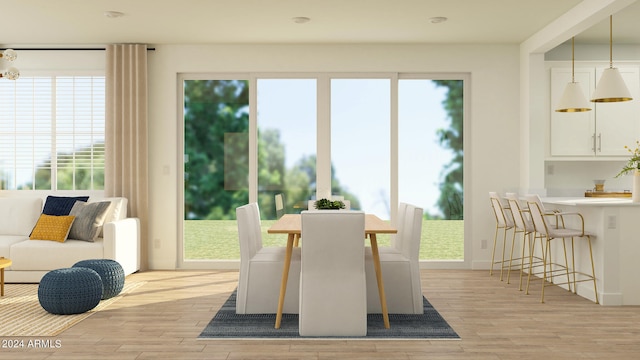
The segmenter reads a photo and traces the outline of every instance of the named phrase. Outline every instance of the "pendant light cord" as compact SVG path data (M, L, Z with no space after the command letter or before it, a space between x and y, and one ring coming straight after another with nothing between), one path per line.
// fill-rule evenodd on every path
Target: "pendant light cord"
M610 68L613 68L612 63L612 15L610 15Z
M574 37L572 37L572 78L571 82L574 83L575 83L575 63L574 65L575 60L574 43Z

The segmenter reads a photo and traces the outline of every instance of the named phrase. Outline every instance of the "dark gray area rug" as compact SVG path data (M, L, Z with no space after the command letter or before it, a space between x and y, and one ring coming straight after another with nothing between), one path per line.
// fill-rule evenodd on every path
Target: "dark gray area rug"
M308 339L313 337L303 337L298 334L298 314L283 314L280 330L274 328L276 314L236 314L235 310L236 304L236 292L234 291L222 307L201 333L198 339ZM460 339L457 334L427 300L423 296L424 314L389 314L391 328L385 330L381 314L368 314L367 325L367 337L338 337L334 339L366 339L370 338L381 339Z

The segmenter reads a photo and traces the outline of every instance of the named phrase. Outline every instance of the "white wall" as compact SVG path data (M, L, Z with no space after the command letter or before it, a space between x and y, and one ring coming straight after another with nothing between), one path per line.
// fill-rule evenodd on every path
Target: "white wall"
M386 72L471 73L471 94L464 94L471 99L470 117L467 122L465 156L465 207L467 211L465 222L465 233L471 249L473 268L488 267L495 223L490 207L487 192L492 191L503 192L519 184L518 164L519 156L519 51L517 45L317 45L213 45L209 46L163 45L149 53L150 137L150 198L149 265L151 269L172 269L176 267L179 200L177 196L181 180L177 177L180 153L177 136L181 109L177 102L177 77L179 73L224 72ZM487 240L489 249L481 249L481 240Z

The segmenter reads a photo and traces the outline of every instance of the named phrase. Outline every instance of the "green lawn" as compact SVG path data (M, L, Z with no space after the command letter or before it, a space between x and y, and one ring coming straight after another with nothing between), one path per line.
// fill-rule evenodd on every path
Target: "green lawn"
M239 249L236 220L188 220L184 222L185 242L185 259L190 260L213 259L225 260L232 259L239 259ZM422 240L419 258L427 260L463 260L463 241L464 237L463 220L423 220ZM267 230L276 220L266 221L262 220L262 225L264 246L286 246L286 235L278 234L267 234ZM390 235L378 235L379 246L389 245Z

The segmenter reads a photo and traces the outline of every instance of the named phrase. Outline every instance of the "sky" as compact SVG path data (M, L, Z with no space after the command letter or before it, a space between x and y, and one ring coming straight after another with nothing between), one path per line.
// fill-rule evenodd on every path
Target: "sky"
M333 79L331 84L332 94L331 102L332 162L336 171L335 176L346 189L358 197L364 210L384 218L389 218L389 163L390 134L389 79ZM439 194L438 186L443 166L452 160L452 152L439 146L436 133L437 129L449 127L447 115L442 106L446 93L446 88L436 87L431 80L401 80L399 90L399 200L419 206L429 213L439 213L436 204ZM258 127L279 129L286 154L285 161L287 168L292 167L302 156L316 153L316 83L311 79L263 80L258 81Z

